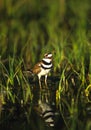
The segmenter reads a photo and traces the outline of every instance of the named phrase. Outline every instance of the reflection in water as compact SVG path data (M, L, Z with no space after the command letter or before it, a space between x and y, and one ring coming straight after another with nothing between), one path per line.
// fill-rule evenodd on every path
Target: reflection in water
M51 85L54 85L52 84L48 84L48 87L44 86L43 85L44 89L39 89L39 86L35 86L35 84L33 84L33 100L31 103L29 100L27 104L22 104L22 105L18 102L15 104L10 104L8 105L9 107L6 106L5 109L2 114L3 122L0 122L0 130L19 130L53 130L60 130L61 127L62 129L62 123L64 122L59 122L58 119L63 119L61 118L60 118L58 113L56 109L56 87Z
M56 98L55 93L56 95L56 90L53 90L53 91L49 89L42 89L40 90L36 89L38 90L34 90L34 105L35 103L34 108L35 110L40 117L42 117L42 118L47 126L54 127L55 125L56 120L56 116L58 115L55 108L56 108ZM48 88L48 86L46 87Z

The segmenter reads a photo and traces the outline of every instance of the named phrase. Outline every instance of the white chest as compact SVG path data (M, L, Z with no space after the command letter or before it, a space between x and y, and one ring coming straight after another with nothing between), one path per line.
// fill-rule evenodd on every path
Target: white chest
M45 75L49 73L50 71L50 69L45 69L41 68L41 72L37 75L40 77Z

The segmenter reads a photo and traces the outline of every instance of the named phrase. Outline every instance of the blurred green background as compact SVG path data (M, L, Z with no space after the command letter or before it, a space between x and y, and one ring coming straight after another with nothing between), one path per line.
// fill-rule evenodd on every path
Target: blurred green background
M30 67L42 57L46 52L50 52L54 53L54 61L55 66L54 70L55 70L60 67L60 63L63 57L65 57L73 63L74 60L77 65L81 62L82 57L85 54L90 53L91 47L91 1L89 0L85 0L81 1L77 0L76 1L72 0L45 0L47 1L41 0L17 0L19 1L11 0L1 0L0 3L0 55L2 60L7 60L9 56L13 56L14 55L16 59L19 58L23 58L27 66Z

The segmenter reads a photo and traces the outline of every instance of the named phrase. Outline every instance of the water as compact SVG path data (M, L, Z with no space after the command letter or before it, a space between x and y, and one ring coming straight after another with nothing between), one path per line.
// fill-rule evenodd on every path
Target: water
M57 89L58 83L57 79L56 81L57 81L56 83L52 82L49 81L47 87L43 82L42 86L42 90L41 88L40 90L38 84L34 86L33 87L33 106L32 117L34 117L34 121L36 124L35 123L36 128L33 129L35 130L44 130L49 129L47 130L56 129L54 130L59 129L63 127L63 122L64 124L62 117L61 117L57 108L56 99L56 91L58 88ZM52 123L54 124L51 124L50 122L51 118L49 117L53 117ZM49 123L45 120L48 118L49 119ZM45 116L48 115L47 117ZM51 116L50 114L51 112Z
M32 86L33 99L31 103L29 102L25 105L24 105L22 100L20 105L20 102L18 102L15 104L9 103L8 101L8 105L3 106L3 111L2 109L1 115L0 130L7 130L5 129L14 130L43 130L47 129L50 130L56 128L56 126L59 116L59 114L56 108L56 84L49 82L47 86L46 87L44 83L42 83L42 88L41 90L39 86L38 83L35 82L31 84L30 87ZM50 115L51 112L50 118L48 117L47 116L48 120L45 118L45 114L46 110L48 114L48 110ZM52 119L51 117L52 115ZM51 124L50 122L51 120Z
M30 88L32 86L33 99L32 102L28 102L25 106L22 101L15 104L12 104L8 102L8 105L3 106L1 114L0 126L0 130L61 130L70 130L70 126L72 125L72 128L77 129L81 128L81 129L85 130L85 128L84 123L90 122L91 118L91 103L85 104L87 105L81 104L79 102L80 106L79 108L82 109L78 111L82 112L78 116L75 112L71 114L69 114L67 106L64 107L64 102L59 104L63 105L62 114L60 109L57 105L56 96L56 92L58 88L59 80L60 79L54 78L48 80L48 85L46 86L43 81L42 84L42 88L41 90L37 82L32 82L34 83L30 84ZM67 94L63 94L65 95L62 100L64 100L68 102L69 105L70 103L70 98L68 98ZM46 118L46 112L47 114L48 116ZM48 115L48 114L52 113L51 114L51 116ZM52 117L53 118L50 118L48 117ZM49 122L50 120L51 122L51 123ZM46 119L48 118L48 120ZM68 94L69 96L69 93ZM75 115L77 116L74 116Z

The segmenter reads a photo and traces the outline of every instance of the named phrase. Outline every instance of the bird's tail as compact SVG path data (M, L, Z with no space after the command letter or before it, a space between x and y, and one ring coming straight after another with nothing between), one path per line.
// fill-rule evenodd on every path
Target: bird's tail
M32 70L27 70L23 71L24 74L28 74L32 76L34 76L34 74Z

